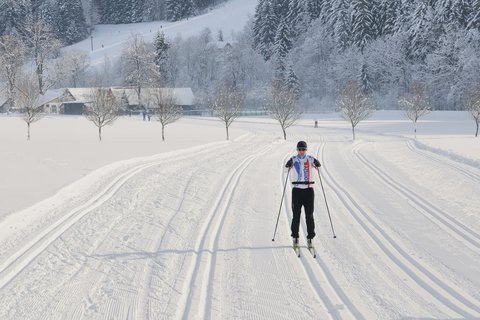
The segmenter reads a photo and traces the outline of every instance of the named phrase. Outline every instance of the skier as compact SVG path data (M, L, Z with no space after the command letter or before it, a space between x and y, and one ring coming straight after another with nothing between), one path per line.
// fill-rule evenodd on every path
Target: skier
M291 235L293 239L293 244L294 248L298 248L299 228L302 205L304 208L308 234L307 237L307 244L309 249L313 249L312 240L315 236L314 209L314 190L312 186L314 183L311 178L312 176L311 171L312 169L317 170L321 165L319 161L313 157L306 154L307 148L307 144L304 140L297 143L297 155L292 157L286 164L286 166L289 170L294 169L290 177L292 185L292 205L293 217L291 225Z

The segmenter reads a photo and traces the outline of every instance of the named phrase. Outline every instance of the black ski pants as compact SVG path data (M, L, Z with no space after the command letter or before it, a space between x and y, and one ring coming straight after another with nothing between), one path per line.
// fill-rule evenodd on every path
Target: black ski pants
M291 227L291 235L294 239L299 237L299 227L300 223L301 211L302 205L304 208L308 235L307 236L308 239L313 239L315 236L315 226L313 212L314 214L314 188L309 188L303 189L294 187L292 190L292 205L293 217Z

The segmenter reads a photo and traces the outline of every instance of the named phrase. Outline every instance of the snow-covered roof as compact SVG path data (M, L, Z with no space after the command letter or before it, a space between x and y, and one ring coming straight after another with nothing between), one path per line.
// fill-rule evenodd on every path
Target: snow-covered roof
M184 106L190 106L194 104L194 96L193 91L189 88L162 88L162 90L173 90L173 93L176 98L176 104ZM126 95L130 105L139 105L138 96L135 89L129 88L124 89L116 88L112 89L113 93L117 98L122 96L124 91ZM150 95L152 88L143 88L141 91L141 98L143 102L147 101Z
M232 46L239 42L233 41L212 41L207 44L207 48L222 49L223 49L228 46L226 45Z
M65 95L65 89L48 89L42 96L41 94L37 100L36 105L37 106L41 106L50 102L53 100L61 98Z
M69 88L67 89L77 102L84 102L82 103L90 102L91 100L92 91L96 88Z

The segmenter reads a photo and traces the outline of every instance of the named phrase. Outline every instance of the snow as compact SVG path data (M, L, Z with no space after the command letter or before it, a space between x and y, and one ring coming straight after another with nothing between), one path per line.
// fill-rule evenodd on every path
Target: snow
M213 34L222 29L225 40L232 40L232 35L244 29L246 23L251 16L253 16L258 0L230 0L205 14L174 22L159 21L133 24L111 25L97 25L93 33L93 52L91 49L91 43L92 39L89 38L66 48L63 50L81 50L89 53L91 66L101 66L107 56L111 61L120 57L123 47L132 33L141 34L147 42L153 42L155 35L157 31L163 31L167 37L172 39L177 36L186 37L197 35L205 28L210 28Z
M419 319L479 319L480 312L480 198L475 196L480 182L480 168L463 160L479 161L476 151L480 140L473 137L472 122L461 112L434 112L420 122L418 142L411 138L411 125L397 112L377 112L372 119L358 125L357 142L352 142L348 125L335 114L306 115L300 124L288 130L288 141L282 141L280 127L268 118L242 118L232 124L232 141L224 141L224 132L220 122L211 118L185 118L167 128L167 143L161 143L159 124L126 117L106 129L103 142L97 142L95 127L80 117L56 116L43 119L32 127L32 141L25 141L24 123L14 117L0 117L0 165L2 169L0 239L0 319L160 319L202 318L223 319ZM301 225L301 258L296 257L291 247L289 225L291 217L289 186L282 207L275 243L271 240L287 172L283 166L300 139L309 142L309 152L322 162L321 175L337 236L334 240L317 176L315 206L317 260L305 248L305 223ZM319 129L313 129L313 119L319 120Z

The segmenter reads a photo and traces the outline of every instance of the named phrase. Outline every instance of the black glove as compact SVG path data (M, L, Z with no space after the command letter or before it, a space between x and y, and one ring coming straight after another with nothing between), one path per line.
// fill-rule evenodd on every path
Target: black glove
M287 168L291 168L293 165L293 160L291 157L290 161L289 159L285 166Z
M314 159L314 166L317 168L321 167L321 166L320 162L316 159Z

